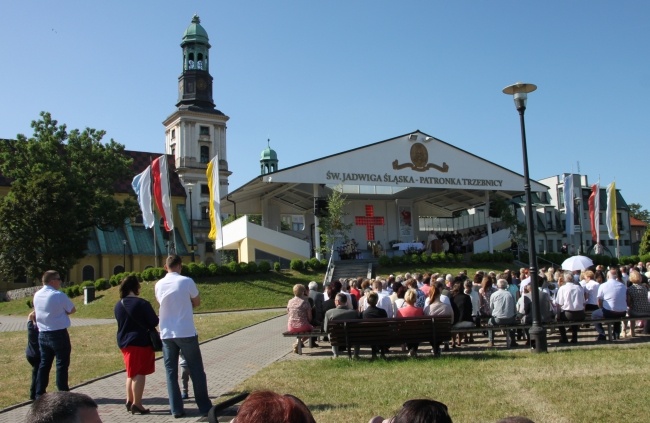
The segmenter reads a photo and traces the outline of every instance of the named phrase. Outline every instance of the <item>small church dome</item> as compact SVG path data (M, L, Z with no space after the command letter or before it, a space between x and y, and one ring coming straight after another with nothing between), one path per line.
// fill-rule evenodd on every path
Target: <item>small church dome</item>
M277 153L269 146L261 152L261 160L277 160Z
M183 36L183 44L187 42L196 42L207 43L209 42L208 35L206 31L200 24L200 19L198 15L194 15L192 19L191 23L186 30Z

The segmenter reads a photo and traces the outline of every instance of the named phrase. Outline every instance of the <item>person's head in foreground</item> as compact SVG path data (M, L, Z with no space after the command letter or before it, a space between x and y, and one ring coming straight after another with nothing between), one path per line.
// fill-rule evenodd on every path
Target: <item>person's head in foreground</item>
M305 404L298 398L290 394L281 395L271 391L254 391L243 402L240 407L235 418L231 422L238 423L256 423L260 422L271 423L315 423L313 416Z
M60 392L53 392L44 394L34 401L27 413L25 419L25 423L103 423L98 414L96 402L90 397L84 394L73 392L62 391Z
M428 399L415 399L406 401L402 407L392 419L382 419L380 416L372 418L369 423L453 423L451 418L448 413L447 406L440 402Z

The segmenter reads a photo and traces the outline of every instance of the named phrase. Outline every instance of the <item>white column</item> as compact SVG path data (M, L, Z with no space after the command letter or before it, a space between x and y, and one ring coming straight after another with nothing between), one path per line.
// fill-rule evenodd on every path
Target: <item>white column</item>
M493 253L492 231L491 224L491 220L489 214L490 200L489 191L485 191L485 199L486 201L484 213L485 213L485 218L487 225L487 233L488 245L489 253Z
M319 218L314 212L314 244L315 256L319 261L321 258L320 245L321 244L320 237L319 222ZM317 198L319 197L319 184L313 184L313 189L314 197Z

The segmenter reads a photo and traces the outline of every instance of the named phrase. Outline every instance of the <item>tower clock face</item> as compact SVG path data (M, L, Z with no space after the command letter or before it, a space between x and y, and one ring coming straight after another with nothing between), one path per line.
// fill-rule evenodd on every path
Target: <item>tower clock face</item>
M179 82L179 84L178 89L181 94L183 91L183 81Z
M197 88L200 90L204 90L207 88L207 84L205 80L203 79L198 79L197 84Z

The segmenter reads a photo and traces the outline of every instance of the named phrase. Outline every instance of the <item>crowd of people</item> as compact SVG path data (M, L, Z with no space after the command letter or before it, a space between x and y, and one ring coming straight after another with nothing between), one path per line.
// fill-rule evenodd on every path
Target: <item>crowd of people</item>
M193 279L181 275L182 259L177 255L171 255L166 260L165 267L167 274L155 284L155 297L160 306L158 317L150 303L140 297L140 284L136 276L126 276L119 286L120 300L115 304L114 315L117 321L117 345L122 354L126 370L125 395L125 407L127 412L133 414L149 414L150 410L142 404L146 377L155 371L155 359L154 342L158 336L162 347L170 409L170 413L177 418L185 416L183 399L188 398L188 383L191 378L195 401L201 414L206 415L213 406L208 394L207 381L193 317L193 308L200 306L199 292ZM55 271L46 271L42 277L43 287L34 296L34 310L28 317L28 340L26 356L33 368L30 399L35 400L34 410L40 410L39 404L66 401L46 393L51 367L56 357L56 386L59 393L69 392L68 373L70 362L71 344L67 329L70 325L69 315L76 311L72 301L60 290L61 280L59 273ZM182 394L179 385L179 363L182 369L183 389ZM90 404L86 399L80 399L81 403ZM155 329L159 325L160 333Z
M327 332L328 322L339 319L362 319L388 317L400 318L424 315L452 317L455 335L451 342L452 349L474 341L474 331L465 332L461 330L484 326L488 340L487 347L494 347L494 331L489 327L521 324L526 325L532 323L532 306L531 279L526 268L516 270L506 270L502 273L478 272L471 279L463 270L458 275L431 273L417 273L368 279L362 277L338 280L325 285L324 293L319 292L317 283L312 281L307 288L300 284L294 287L294 297L288 303L288 331L297 333L319 328ZM567 321L567 327L559 326L560 344L577 343L580 325L574 323L584 321L591 314L591 319L630 317L624 324L625 331L621 334L621 323L614 324L614 340L626 335L629 327L631 333L633 324L646 334L650 334L650 298L648 286L650 263L633 266L613 267L607 270L599 266L581 271L569 271L553 268L542 268L537 276L538 293L541 323ZM524 341L526 346L532 346L527 328L508 330L506 343L508 347L518 346L518 341ZM603 325L596 322L597 341L606 341ZM294 351L298 352L298 342L310 341L310 346L317 345L313 337L306 336L294 343ZM409 344L408 356L417 356L418 344ZM373 357L377 351L383 356L387 349L372 347ZM333 357L338 356L339 348L332 346ZM569 340L567 330L572 334Z

